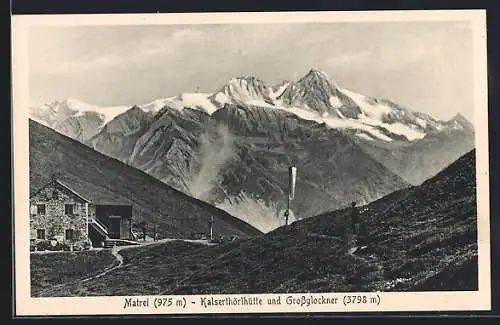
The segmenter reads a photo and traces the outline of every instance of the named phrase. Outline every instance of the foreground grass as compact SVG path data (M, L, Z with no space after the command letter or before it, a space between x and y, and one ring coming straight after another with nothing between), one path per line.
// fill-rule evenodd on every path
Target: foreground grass
M382 291L457 290L477 290L477 248L475 244L473 227L460 227L448 232L430 222L423 227L416 223L409 223L405 229L397 228L390 225L382 225L376 233L372 234L371 243L362 251L352 255L347 253L348 243L338 232L342 233L347 224L341 214L335 223L330 218L330 227L325 225L320 233L314 232L318 226L280 229L262 237L210 247L204 245L179 241L149 246L126 248L119 253L125 258L123 266L103 276L85 283L74 281L51 293L52 296L76 296L179 294L251 293L279 292Z
M54 252L44 254L34 253L30 254L31 292L32 296L42 296L44 291L50 290L59 285L68 285L72 282L82 280L91 276L102 272L106 269L115 265L116 261L109 250L99 250L95 251L67 252Z

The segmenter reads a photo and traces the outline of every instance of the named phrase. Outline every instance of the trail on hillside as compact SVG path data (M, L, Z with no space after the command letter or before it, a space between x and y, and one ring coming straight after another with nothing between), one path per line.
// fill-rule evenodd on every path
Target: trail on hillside
M70 285L75 283L84 282L100 277L114 270L123 265L123 256L119 255L119 251L126 247L120 247L114 246L111 253L115 258L118 264L114 266L107 267L104 271L90 277L86 278L82 280L77 280L67 283L58 284L46 289L39 292L38 296L49 296L56 291L61 288L65 286Z
M114 246L111 251L111 254L115 257L118 264L112 267L106 269L102 272L98 274L88 278L81 280L81 282L86 282L100 277L122 266L123 264L123 256L119 254L119 251L126 247L127 246Z
M106 269L102 272L91 277L90 277L80 281L85 282L102 277L110 272L122 267L123 263L123 256L119 254L120 251L126 248L146 246L156 245L164 243L179 240L177 239L164 239L161 240L150 242L135 246L114 246L111 251L112 255L116 258L117 265ZM181 240L187 242L197 242L199 241L193 240ZM209 243L204 243L207 245L212 245Z
M341 236L335 236L322 234L314 233L307 233L306 236L316 238L320 238L331 239L336 240L342 242L345 240L340 237Z
M87 282L101 277L107 274L120 268L124 265L124 258L119 252L124 249L135 248L146 246L150 246L157 245L178 240L186 242L200 243L209 246L216 245L202 240L176 239L163 239L157 241L147 242L140 245L126 246L115 246L111 249L111 253L115 258L115 262L109 266L105 268L102 272L98 273L86 278L82 279L78 279L73 281L52 286L52 287L42 290L38 294L38 296L50 296L56 292L57 290L69 285ZM116 263L116 265L112 265Z

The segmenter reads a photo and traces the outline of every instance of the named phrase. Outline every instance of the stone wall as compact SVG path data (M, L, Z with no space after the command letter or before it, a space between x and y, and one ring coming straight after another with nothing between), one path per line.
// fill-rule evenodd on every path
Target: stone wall
M81 198L62 186L56 183L52 183L30 198L30 221L31 239L37 239L37 229L44 229L45 233L46 239L56 239L67 244L73 244L80 243L88 239L87 215L87 205L90 211L96 211ZM65 215L65 204L73 204L73 215ZM37 204L45 204L45 214L37 214ZM73 229L73 240L66 240L66 229Z
M91 218L96 219L96 208L94 204L89 203L88 206L88 211L89 221Z

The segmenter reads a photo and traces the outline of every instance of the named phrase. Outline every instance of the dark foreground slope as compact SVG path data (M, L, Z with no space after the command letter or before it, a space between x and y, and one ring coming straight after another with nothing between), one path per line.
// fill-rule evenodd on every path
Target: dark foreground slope
M126 202L133 204L135 220L145 220L150 224L156 224L161 237L186 237L193 231L206 233L208 220L213 216L215 221L214 228L215 233L226 235L236 235L244 238L262 234L257 229L223 211L203 202L188 196L174 189L141 171L103 155L80 143L56 132L30 119L29 128L30 188L31 194L51 180L53 174L82 194L100 202Z
M121 295L144 294L304 292L361 291L477 290L477 241L475 175L475 151L471 151L437 175L420 186L396 192L366 206L361 218L368 229L368 234L360 244L367 247L353 252L347 229L348 223L345 217L349 211L345 209L299 221L287 229L283 227L260 237L209 247L179 242L125 249L120 252L124 257L124 265L101 277L85 283L73 282L49 295Z

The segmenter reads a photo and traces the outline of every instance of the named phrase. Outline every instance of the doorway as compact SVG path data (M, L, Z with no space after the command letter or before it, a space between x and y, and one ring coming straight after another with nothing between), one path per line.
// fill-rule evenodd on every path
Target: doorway
M121 220L121 216L109 216L108 232L108 236L112 239L120 239Z

